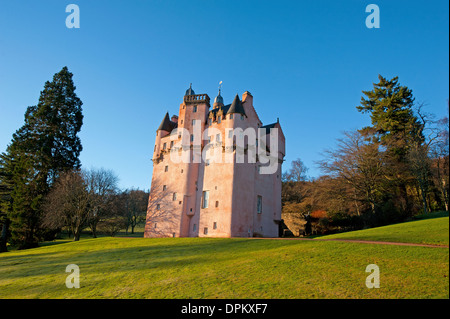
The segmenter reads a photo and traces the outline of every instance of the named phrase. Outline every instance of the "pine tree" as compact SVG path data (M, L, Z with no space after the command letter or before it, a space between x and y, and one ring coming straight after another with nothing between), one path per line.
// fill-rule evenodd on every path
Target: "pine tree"
M82 150L81 142L77 134L81 129L83 120L82 109L82 103L75 93L75 87L72 79L72 75L65 66L60 72L54 75L52 82L46 82L43 90L40 95L39 101L37 106L28 107L25 116L25 124L13 137L13 141L19 143L24 150L32 153L40 161L37 161L39 176L42 180L42 186L51 186L61 172L73 169L77 169L81 167L79 156Z
M10 221L12 240L22 248L34 247L38 239L42 235L40 227L41 206L43 198L61 173L75 169L79 169L81 165L79 156L82 149L81 142L77 134L80 132L83 120L81 100L76 95L71 73L65 67L59 72L54 75L52 82L47 81L41 94L37 105L28 107L25 114L25 124L13 134L13 139L2 157L11 159L8 161L4 161L2 171L11 172L12 188L9 192L10 204L6 214Z
M11 222L7 212L11 211L12 200L11 193L13 189L12 172L8 169L12 167L12 159L5 154L0 154L0 223L1 227L0 240L0 252L7 252L7 246L8 238L10 234L9 226Z
M380 140L392 153L399 161L404 161L409 147L412 141L416 141L423 142L424 138L422 133L423 127L413 112L414 100L412 90L405 86L401 86L398 82L398 77L388 80L379 74L379 83L373 83L373 91L362 91L367 98L361 97L361 105L356 107L359 112L366 113L370 113L372 127L367 127L361 131L373 131L378 136Z
M394 196L394 202L399 203L404 203L398 209L404 213L411 214L413 206L407 191L411 178L409 166L408 156L412 148L416 145L421 145L424 141L423 131L424 127L415 114L413 109L415 100L412 93L412 90L405 86L401 86L398 81L398 76L389 80L379 75L379 83L373 83L373 91L362 91L366 98L361 96L361 104L357 106L357 110L363 113L370 113L372 126L363 128L360 132L369 136L373 135L375 140L381 143L386 150L386 154L387 168L392 174L386 178L390 181L393 190L389 193Z

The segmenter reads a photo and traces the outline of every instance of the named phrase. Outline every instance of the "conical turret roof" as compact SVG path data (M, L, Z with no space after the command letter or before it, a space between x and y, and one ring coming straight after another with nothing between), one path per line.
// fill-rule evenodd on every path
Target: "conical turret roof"
M238 113L244 115L246 115L240 99L239 98L238 94L237 93L227 113L228 114L234 113Z
M168 112L167 112L165 116L157 130L163 130L169 132L171 132L176 125L176 123L175 123L170 120Z

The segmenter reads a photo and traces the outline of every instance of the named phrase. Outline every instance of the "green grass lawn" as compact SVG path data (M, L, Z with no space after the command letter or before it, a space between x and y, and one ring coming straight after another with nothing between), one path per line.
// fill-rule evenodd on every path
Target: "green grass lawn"
M449 298L449 248L437 248L368 244L313 240L308 241L275 239L164 238L158 239L101 237L96 239L83 239L78 242L65 242L22 251L13 251L0 254L0 298L290 298ZM80 289L66 289L65 281L68 274L64 271L68 264L77 264L80 269ZM404 240L423 241L423 224L404 223L406 233L397 235ZM377 264L380 270L380 288L368 289L364 283L368 274L364 271L368 264ZM446 225L448 243L448 219L437 218ZM410 231L410 227L416 228L418 232Z
M348 239L359 240L382 241L412 243L442 245L449 245L449 217L440 217L436 218L424 219L403 223L368 229L318 237L317 239Z

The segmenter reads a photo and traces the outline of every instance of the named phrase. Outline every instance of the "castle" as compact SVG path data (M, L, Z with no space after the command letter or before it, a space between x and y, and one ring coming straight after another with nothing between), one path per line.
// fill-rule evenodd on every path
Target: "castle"
M279 121L263 126L253 106L253 96L247 91L242 94L242 101L237 94L231 104L225 105L220 89L211 109L209 96L205 94L196 94L190 85L180 106L178 116L166 114L156 132L156 138L153 154L153 172L146 220L144 237L278 237L281 219L281 168L285 153L285 140Z

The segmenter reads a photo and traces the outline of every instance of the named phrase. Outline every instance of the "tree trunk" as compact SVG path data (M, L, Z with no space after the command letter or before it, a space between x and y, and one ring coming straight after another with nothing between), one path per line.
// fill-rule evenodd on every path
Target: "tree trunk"
M97 238L96 228L97 224L96 222L95 225L94 223L91 227L92 233L93 238Z
M0 239L0 252L7 252L7 237L9 225L9 221L7 218L2 225L2 229Z
M427 214L428 213L427 204L426 193L422 187L421 186L421 191L423 206L424 214Z

